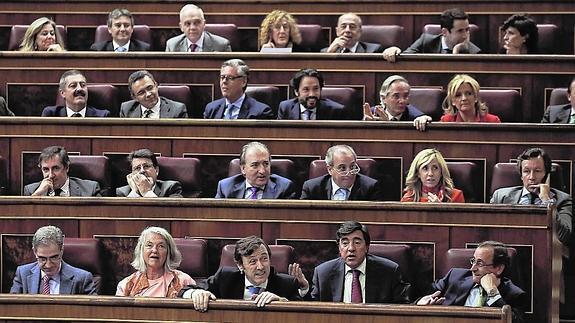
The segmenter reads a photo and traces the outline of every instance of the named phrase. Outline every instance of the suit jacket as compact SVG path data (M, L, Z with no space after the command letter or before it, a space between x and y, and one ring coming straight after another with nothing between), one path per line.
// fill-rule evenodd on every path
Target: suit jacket
M60 294L77 294L96 295L96 290L93 281L93 277L91 273L81 269L72 266L63 261L61 262L60 281ZM34 263L23 265L17 267L10 293L27 294L40 294L41 270L36 261Z
M232 52L231 46L229 40L220 36L211 33L207 31L204 31L204 37L202 51L205 52ZM169 39L166 44L166 52L188 52L186 37L185 33L180 35L176 36Z
M221 267L215 274L199 285L189 285L180 290L179 294L180 298L187 290L200 288L212 292L217 298L226 299L243 299L245 287L245 275L239 271L238 267ZM299 284L295 278L286 274L276 273L272 266L268 279L266 290L279 296L284 297L292 301L302 300L298 290Z
M357 174L357 176L349 196L348 200L379 201L383 199L383 193L380 188L378 181L365 175ZM322 200L331 200L331 196L333 195L332 190L331 176L328 174L326 175L311 179L304 182L301 195L301 199Z
M472 272L468 269L460 268L452 268L445 277L438 280L432 284L432 292L440 290L445 300L442 305L449 305L464 306L467 298L474 285ZM492 304L490 307L501 307L507 304L512 307L513 317L513 322L523 322L523 316L525 311L528 307L529 301L525 292L520 288L515 285L507 278L503 277L498 288L501 298Z
M541 121L541 123L561 123L568 124L569 122L572 108L572 104L567 104L563 105L552 105L547 108Z
M412 121L416 119L418 117L423 115L425 114L416 107L412 105L407 105L406 109L399 120L400 121ZM376 115L375 114L375 106L371 106L373 107L370 107L372 114Z
M86 197L95 196L101 196L101 190L98 182L90 180L84 180L74 177L69 177L69 184L70 196L82 196ZM42 182L34 182L36 183L29 184L24 187L24 191L23 196L30 196L37 190L41 183Z
M160 103L160 118L188 118L187 110L186 105L180 102L174 101L161 96L159 97ZM120 113L119 117L136 118L142 118L142 112L140 107L140 103L135 100L131 100L121 104Z
M168 197L175 198L182 197L182 188L181 184L177 181L168 180L164 181L160 180L156 180L156 184L154 189L154 193L159 197ZM129 184L124 186L116 189L116 197L126 197L130 194L131 190Z
M150 51L152 47L148 43L135 39L131 39L128 50L129 52L136 51ZM114 51L114 48L112 40L107 41L95 43L91 45L90 50L95 51Z
M268 105L246 95L241 107L238 115L238 119L274 119L275 117L272 110ZM204 112L204 119L224 119L224 113L226 108L225 103L225 98L222 98L211 102L206 105Z
M572 199L570 195L554 188L549 189L553 194L556 201L557 213L556 212L557 232L559 240L565 245L569 244L573 230L572 223L573 215L573 206ZM520 200L523 187L521 186L510 187L500 188L495 191L490 201L493 204L518 204Z
M262 199L292 199L296 198L296 192L294 183L288 179L272 173L264 189ZM245 193L245 177L240 174L238 175L232 176L219 181L215 198L227 198L244 199Z
M344 114L344 106L339 103L329 99L321 99L316 109L316 120L343 120L347 119ZM282 101L279 105L278 114L278 119L301 120L300 104L297 98L293 99L287 100Z
M41 117L67 117L66 108L65 106L48 106L43 109ZM98 109L88 106L87 105L85 116L88 117L109 117L111 113L107 110L103 109Z
M366 42L359 41L355 53L382 53L384 49L381 45L381 44ZM321 52L327 52L328 47L324 47L326 48L321 49Z
M398 264L388 259L368 254L367 258L365 278L365 303L409 303L409 292L410 284L403 281L401 276L401 272ZM345 262L342 258L337 258L318 265L314 271L312 292L311 297L314 301L343 302L343 295L345 275Z
M4 98L2 97L0 97L0 116L15 116L13 112L9 109Z
M442 44L441 39L442 35L435 35L424 33L409 47L403 53L413 54L422 53L434 53L438 54L442 52ZM474 44L470 42L469 47L469 54L477 54L481 52L481 49Z

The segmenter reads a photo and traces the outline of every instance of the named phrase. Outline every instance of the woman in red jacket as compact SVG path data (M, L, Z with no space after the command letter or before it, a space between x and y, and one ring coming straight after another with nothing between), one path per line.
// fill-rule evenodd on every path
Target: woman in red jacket
M447 86L447 95L443 103L444 114L439 121L444 122L480 122L499 123L501 122L498 116L488 113L488 109L485 103L481 102L478 97L480 88L479 83L471 76L464 74L459 74L454 76Z

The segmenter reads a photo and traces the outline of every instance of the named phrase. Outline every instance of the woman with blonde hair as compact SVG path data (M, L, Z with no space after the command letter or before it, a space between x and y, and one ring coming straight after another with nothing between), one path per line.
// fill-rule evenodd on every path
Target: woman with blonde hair
M446 202L463 203L465 202L462 190L454 188L453 180L452 180L445 160L439 151L431 148L423 150L417 154L410 166L406 180L406 186L401 202L432 202L439 203Z
M262 49L267 48L292 48L292 51L306 51L304 48L298 47L302 40L302 37L296 22L292 15L282 10L274 10L265 17L261 24L259 31L259 44Z
M176 269L180 265L182 257L172 237L165 229L158 227L147 227L141 234L134 252L134 259L131 264L137 271L129 276L120 281L117 287L116 296L136 296L159 297L176 298L179 291L184 287L190 284L195 284L194 280L187 274Z
M472 77L466 74L458 74L452 78L447 87L447 95L443 103L444 114L439 121L444 122L476 122L499 123L501 122L498 116L488 113L488 108L486 104L479 99L479 95L480 87L478 82Z
M24 51L28 52L33 51L65 51L62 37L59 33L55 22L50 19L45 17L41 17L32 22L26 31L22 42L19 47L18 51Z

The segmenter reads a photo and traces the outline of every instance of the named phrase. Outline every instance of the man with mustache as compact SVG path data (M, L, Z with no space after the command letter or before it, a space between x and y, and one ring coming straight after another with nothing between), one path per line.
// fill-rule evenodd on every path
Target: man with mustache
M108 117L111 113L107 110L102 110L87 106L88 94L87 82L85 77L79 70L70 70L63 73L59 82L59 92L65 101L65 106L46 106L42 112L42 117L55 117Z
M132 39L132 35L134 30L134 19L132 13L126 9L114 9L109 14L107 23L108 31L112 38L112 40L95 43L91 45L90 50L99 51L113 51L117 52L140 51L150 51L150 44L136 39Z
M271 174L271 158L267 146L259 142L251 142L243 146L240 159L241 174L235 175L219 181L215 198L258 199L292 199L296 197L295 185L291 180L275 174Z
M157 159L153 152L148 149L139 149L130 153L128 157L131 167L131 172L126 177L128 184L122 187L116 189L116 196L121 197L143 197L147 198L162 197L182 198L182 187L179 182L170 180L163 181L157 179L159 172L159 168Z
M314 269L313 283L311 298L316 301L354 303L395 303L404 304L409 302L409 293L410 284L402 280L400 268L398 264L388 259L369 254L370 236L366 226L356 221L347 221L340 226L336 234L336 241L339 249L340 257L320 264Z
M302 296L308 292L309 285L298 264L289 265L290 275L277 273L271 265L271 251L269 247L260 237L250 236L236 241L234 260L237 267L221 267L215 274L199 285L189 285L180 291L179 296L185 298L192 299L194 309L203 312L208 310L209 302L218 298L227 299L237 299L250 300L259 307L263 307L267 304L275 301L302 300Z
M324 85L324 80L321 74L317 70L310 68L305 68L296 73L290 81L290 85L294 91L296 98L283 101L279 104L278 119L297 120L342 120L346 119L343 105L332 100L321 98L321 90Z
M525 292L507 278L502 276L505 269L509 264L509 258L506 246L500 242L492 241L486 241L479 244L470 260L471 269L453 268L442 278L432 284L432 293L417 300L416 305L452 305L474 307L501 307L505 305L511 305L513 322L523 322L523 314L528 305L529 300Z

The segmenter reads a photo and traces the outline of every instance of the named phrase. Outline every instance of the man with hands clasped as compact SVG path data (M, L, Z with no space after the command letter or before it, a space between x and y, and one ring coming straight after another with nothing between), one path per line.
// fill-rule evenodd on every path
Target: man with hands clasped
M309 290L309 285L298 264L289 265L289 271L292 276L276 272L271 265L271 252L269 247L260 237L250 236L237 241L234 253L234 261L238 267L222 267L202 284L198 285L189 285L181 290L179 296L192 299L194 309L203 312L208 310L209 302L218 298L227 299L237 299L250 300L259 307L263 307L267 304L276 301L301 300Z
M510 305L512 309L513 322L523 322L523 315L528 303L527 294L507 278L501 276L509 262L509 257L505 245L495 241L484 241L476 249L473 256L470 260L471 269L453 268L442 278L432 284L433 293L425 296L416 301L417 305L450 305L476 307L501 307L505 305Z

